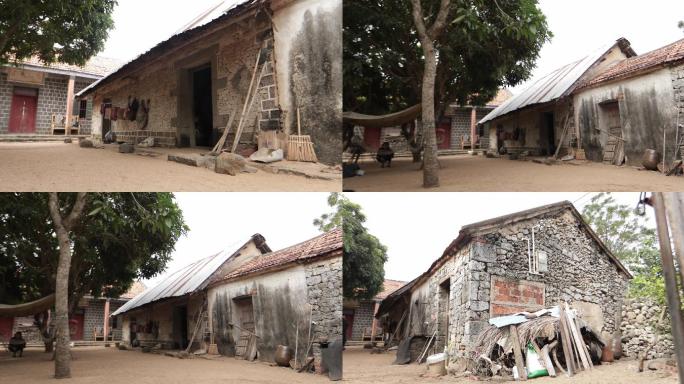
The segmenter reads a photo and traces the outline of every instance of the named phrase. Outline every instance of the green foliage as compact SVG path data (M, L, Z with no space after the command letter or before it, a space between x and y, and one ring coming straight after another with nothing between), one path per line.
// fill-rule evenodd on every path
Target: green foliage
M646 224L646 219L627 206L617 203L610 193L599 193L592 197L591 201L583 209L582 215L609 249L613 252L630 271L634 277L630 284L629 295L633 297L648 297L663 305L665 301L665 289L656 230Z
M2 0L0 4L0 64L13 60L21 60L36 55L45 63L60 62L82 66L90 58L102 50L110 30L113 26L112 14L117 0L65 0L55 1L33 0Z
M541 48L552 35L548 28L545 17L538 7L537 0L500 1L482 0L452 0L448 25L435 45L439 56L435 92L437 111L443 111L446 105L451 102L480 105L492 99L500 87L513 86L529 78ZM373 114L397 111L419 102L421 97L421 84L424 65L423 55L411 13L412 8L409 0L357 0L344 2L344 109ZM436 15L440 0L422 0L423 11L430 16L425 24L431 25Z
M150 278L162 272L170 259L176 242L188 229L184 222L182 212L169 193L92 193L87 196L88 200L84 215L72 232L73 255L69 280L72 304L84 295L116 297L125 292L136 279ZM43 193L0 193L0 303L24 302L54 292L56 270L59 255L58 244L48 209L48 195ZM63 214L69 213L76 194L59 194Z
M334 211L314 220L314 224L322 231L328 231L334 228L343 226L343 294L346 299L370 299L382 290L384 279L384 264L387 260L386 247L374 236L370 234L363 224L367 220L360 205L351 201L341 193L331 193L328 199L328 204Z

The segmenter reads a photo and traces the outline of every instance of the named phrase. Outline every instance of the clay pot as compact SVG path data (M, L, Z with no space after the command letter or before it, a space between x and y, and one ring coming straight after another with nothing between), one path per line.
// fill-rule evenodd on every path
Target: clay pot
M644 153L642 160L642 164L646 169L654 171L658 169L658 164L660 160L660 156L659 156L658 152L652 149L647 149Z
M294 352L290 347L282 345L278 345L275 354L275 361L278 366L289 367L290 361L293 358Z
M614 355L612 347L608 345L604 346L602 351L601 360L603 362L613 362L614 360Z

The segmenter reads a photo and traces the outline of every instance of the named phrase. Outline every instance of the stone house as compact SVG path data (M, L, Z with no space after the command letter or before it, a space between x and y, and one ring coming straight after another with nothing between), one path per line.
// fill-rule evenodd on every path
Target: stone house
M256 145L287 148L286 136L297 132L297 110L300 115L302 134L311 135L319 158L324 163L341 163L341 5L341 0L243 0L237 3L226 1L206 11L172 36L79 93L79 97L90 97L94 99L93 135L97 140L113 129L119 141L138 142L151 136L161 146L198 147L213 147L229 124L228 147L232 145L250 90L252 78L256 78L254 99L244 114L244 128L239 140L242 149L252 148Z
M346 340L348 345L355 342L376 341L383 341L383 330L380 326L375 317L378 308L383 299L400 287L404 286L407 282L394 280L385 279L383 284L382 291L369 300L344 300L343 313L346 327L344 331L346 335Z
M122 326L114 318L110 318L109 314L116 310L146 288L141 282L135 282L128 291L119 297L112 298L100 297L96 298L90 295L84 296L78 303L69 319L70 333L70 340L77 342L106 341L104 340L120 341L122 336ZM21 332L29 344L43 344L43 340L35 321L35 315L30 316L0 317L0 342L6 342L15 332Z
M0 135L41 135L66 134L66 118L70 119L69 124L72 128L68 133L91 134L92 103L88 98L75 103L74 94L116 69L120 63L116 60L100 57L94 57L83 67L59 63L46 65L34 57L17 63L0 67Z
M631 274L605 246L570 202L560 202L464 226L438 259L431 265L430 269L383 300L377 315L393 330L399 328L400 339L411 338L412 360L417 357L427 340L434 335L431 352L449 351L450 363L462 367L463 360L490 318L527 310L535 310L567 301L582 311L582 316L609 343L621 325L623 300Z
M342 241L341 230L336 229L295 245L276 251L270 249L261 235L256 234L234 252L222 252L200 260L170 275L156 286L145 291L112 315L121 317L123 328L123 339L127 344L157 346L167 349L185 348L192 342L191 350L209 350L213 343L221 355L245 357L240 344L245 335L256 334L257 359L273 363L277 345L299 346L300 359L305 355L310 321L314 324L311 328L315 366L320 368L321 350L330 342L342 338ZM197 331L195 339L191 340L196 327Z
M675 158L675 137L682 137L682 130L677 134L677 128L684 106L682 99L684 84L684 39L642 55L636 55L627 39L621 38L613 44L565 66L539 79L527 89L493 111L479 122L489 134L490 149L498 150L504 147L510 152L528 151L536 155L552 155L560 145L562 154L577 152L581 158L613 164L640 165L645 149L656 149L661 155L664 151L667 163L671 164ZM666 147L662 147L664 134Z

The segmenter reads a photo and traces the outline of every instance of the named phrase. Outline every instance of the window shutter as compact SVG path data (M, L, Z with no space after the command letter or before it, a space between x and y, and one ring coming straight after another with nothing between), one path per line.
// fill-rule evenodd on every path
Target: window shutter
M548 272L548 258L546 252L542 251L537 251L538 261L538 272L541 273Z

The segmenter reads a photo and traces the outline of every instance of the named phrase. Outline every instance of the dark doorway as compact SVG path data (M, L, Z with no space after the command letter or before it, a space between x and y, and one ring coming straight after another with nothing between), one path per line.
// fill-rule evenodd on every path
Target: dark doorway
M438 331L436 347L436 351L441 351L448 345L449 331L449 313L450 291L450 279L448 279L439 285L438 310Z
M193 120L195 131L196 146L204 146L208 147L214 145L213 118L212 81L212 76L211 67L209 66L192 71L193 105Z
M102 114L102 139L104 139L107 134L111 131L111 122L113 110L112 105L111 99L104 99L102 109L103 113Z
M178 345L180 349L186 349L188 342L187 312L187 306L180 306L174 308L173 317L173 330L174 340Z
M541 138L540 142L544 151L545 151L544 155L551 155L555 153L556 147L555 140L554 117L554 112L547 112L542 114L542 123Z

